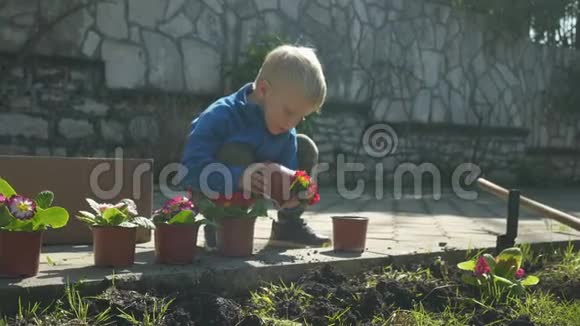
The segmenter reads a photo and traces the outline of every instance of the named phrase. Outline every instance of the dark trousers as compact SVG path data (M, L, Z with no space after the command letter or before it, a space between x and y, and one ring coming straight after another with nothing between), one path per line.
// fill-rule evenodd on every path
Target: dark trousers
M221 163L242 166L248 166L256 162L254 153L252 147L246 144L233 143L229 143L222 146L216 156L217 160ZM304 134L297 134L297 149L298 169L303 170L310 174L313 173L313 168L318 164L319 152L315 143L311 138ZM293 209L283 209L278 212L278 219L299 219L304 211L304 207L298 207ZM210 246L215 246L215 228L208 225L204 226L206 241L210 242Z
M250 145L234 143L229 143L222 146L216 156L217 160L225 164L244 166L248 166L256 162L253 150ZM297 134L298 165L298 169L303 170L310 174L317 163L318 163L319 155L318 149L313 140L304 134Z

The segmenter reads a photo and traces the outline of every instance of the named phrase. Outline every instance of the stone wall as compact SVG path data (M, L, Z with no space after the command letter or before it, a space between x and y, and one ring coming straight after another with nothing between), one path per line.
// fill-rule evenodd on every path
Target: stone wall
M346 181L359 179L372 180L382 179L391 183L396 173L402 173L409 167L423 167L441 178L442 184L450 186L454 172L459 173L467 162L475 162L487 177L505 182L517 182L520 167L527 157L525 142L530 131L520 128L485 127L475 128L455 125L410 123L389 123L386 130L381 123L372 122L371 126L363 115L355 116L348 112L341 112L316 118L313 138L319 145L321 163L328 163L329 171L321 173L319 177L322 183L336 183L338 170L349 170L343 175ZM354 166L349 167L347 163L363 163L357 172Z
M193 94L179 99L171 114L183 127L203 106L198 98L217 98L241 85L231 85L224 73L227 67L236 65L249 47L261 35L277 33L292 41L316 47L324 66L329 86L328 102L317 122L320 128L316 135L326 156L339 140L344 151L356 151L354 143L342 145L346 132L359 141L364 127L379 122L385 122L413 132L398 146L401 153L418 153L418 157L428 157L434 148L442 149L438 161L445 162L450 157L475 157L481 165L508 167L506 156L519 157L528 148L575 148L578 142L579 119L561 116L550 108L547 97L561 71L579 62L576 51L532 45L525 37L514 39L488 33L484 17L451 9L446 1L420 0L111 0L83 5L87 0L57 0L49 2L38 0L2 0L0 4L0 50L21 53L26 49L34 53L102 62L101 79L91 82L109 89L150 90ZM19 97L10 97L10 103L2 108L3 113L17 114L2 122L21 119L22 125L42 126L31 131L4 131L3 142L5 151L36 153L35 143L23 141L27 137L42 139L40 153L67 150L67 155L93 153L102 149L86 148L87 139L103 139L103 150L108 151L114 143L134 149L137 156L153 154L162 161L177 160L176 155L161 158L153 149L160 145L153 133L140 138L138 130L168 115L167 108L154 96L149 97L147 109L136 103L134 93L125 93L114 100L108 95L82 95L84 101L66 102L77 96L75 86L63 86L60 90L42 88L32 104ZM182 126L170 136L160 127L150 127L160 133L168 144L178 144L183 137ZM344 115L337 122L354 121L336 131L325 123ZM42 101L55 102L69 120L63 120ZM30 81L45 75L29 76L16 72L30 90ZM472 155L474 143L483 154ZM78 73L64 80L84 79ZM485 151L487 144L495 144L495 150ZM68 93L65 100L52 92ZM119 123L103 123L107 118ZM74 13L59 19L67 11ZM445 130L457 130L450 135Z
M0 154L56 156L109 157L120 155L126 158L154 158L157 173L165 165L179 160L190 122L211 99L192 95L167 93L156 91L122 91L102 89L103 68L101 64L89 61L35 57L18 67L13 56L3 54L0 58L0 67L4 73L0 87Z

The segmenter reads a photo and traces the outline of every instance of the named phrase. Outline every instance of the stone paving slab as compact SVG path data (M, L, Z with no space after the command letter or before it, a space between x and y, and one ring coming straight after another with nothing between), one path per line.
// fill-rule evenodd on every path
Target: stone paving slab
M321 248L286 250L263 250L270 234L271 218L258 218L255 231L255 256L243 259L223 258L210 253L202 252L199 258L193 265L181 267L160 266L154 263L154 241L138 245L135 267L120 270L93 268L92 246L48 246L43 248L39 276L22 280L0 279L0 299L16 291L30 291L37 288L62 286L67 281L74 282L81 281L99 283L114 277L125 277L136 280L175 273L192 280L217 270L244 270L248 268L258 269L276 266L308 266L315 263L331 262L336 263L340 262L358 264L358 260L365 261L383 260L390 257L418 253L440 253L456 249L460 250L495 247L496 237L505 231L505 219L506 203L481 192L478 202L463 200L447 192L437 201L430 198L376 199L369 195L360 198L349 200L342 198L330 189L321 189L322 201L304 215L310 226L323 235L332 237L332 226L331 217L335 215L357 215L370 217L367 241L367 250L361 255L347 255L334 253L332 248ZM521 210L518 243L538 243L580 241L580 233L531 213ZM580 216L580 189L559 191L531 191L528 196L558 208L565 207L567 212ZM158 192L155 197L155 209L166 199ZM203 229L198 233L198 245L203 247ZM275 217L277 212L270 210L270 216Z

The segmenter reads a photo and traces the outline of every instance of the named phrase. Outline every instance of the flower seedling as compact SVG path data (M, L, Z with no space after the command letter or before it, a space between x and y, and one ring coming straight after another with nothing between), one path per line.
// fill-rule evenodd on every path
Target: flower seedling
M177 196L167 201L166 201L162 208L155 211L152 216L152 219L155 224L188 225L200 225L209 222L202 216L200 216L198 211L193 202L188 198L184 196Z
M310 176L304 171L299 170L295 172L292 182L290 186L290 193L293 195L298 197L302 205L313 205L317 204L320 200L320 196L318 192L318 188L317 184L313 182Z
M212 221L222 218L254 218L262 216L268 216L267 207L267 200L260 198L243 196L245 195L241 192L237 192L230 195L232 196L222 195L215 199L210 199L206 197L202 198L197 204L200 213L204 215L208 219Z
M466 283L480 288L484 293L493 297L501 293L513 294L520 295L525 293L525 287L536 285L539 281L538 277L531 275L527 275L521 266L523 258L522 252L518 247L504 249L496 258L489 254L484 254L472 260L466 261L458 264L459 269L470 272L462 276L462 280Z
M33 199L17 193L7 181L0 177L0 230L27 232L43 231L49 228L55 229L63 227L68 223L69 215L65 208L52 206L54 195L51 191L42 191Z
M99 203L87 197L86 200L94 212L94 213L86 211L79 211L79 215L75 217L91 226L102 226L125 227L129 228L140 227L148 229L154 229L155 227L152 221L144 217L138 215L137 207L132 199L123 199L116 204L104 203Z

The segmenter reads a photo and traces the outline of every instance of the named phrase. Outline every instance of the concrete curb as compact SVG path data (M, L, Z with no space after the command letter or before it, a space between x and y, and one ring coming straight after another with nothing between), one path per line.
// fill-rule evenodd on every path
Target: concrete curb
M439 256L449 264L455 264L465 259L468 250L462 249L447 251L405 253L401 252L390 255L376 254L365 252L361 257L345 254L337 254L329 256L330 251L322 252L312 249L291 251L293 257L308 257L307 259L271 264L258 260L231 259L206 255L192 265L184 266L172 266L158 265L152 270L149 265L137 265L128 272L117 274L112 270L91 270L85 274L72 274L59 282L36 285L32 282L24 286L12 285L6 280L0 279L0 315L14 315L18 310L18 297L22 299L23 304L38 302L46 305L62 296L68 280L71 284L78 284L82 295L95 295L112 285L124 289L137 290L160 289L163 293L201 291L213 293L224 296L238 296L257 287L263 282L276 282L281 279L287 282L295 281L308 270L315 269L327 264L346 275L352 275L369 271L375 268L388 265L401 266L412 264L428 264ZM580 240L558 242L545 242L530 244L535 251L541 248L565 248L570 242L579 248ZM494 251L494 248L473 248L471 252L482 250ZM270 252L252 258L265 258Z

